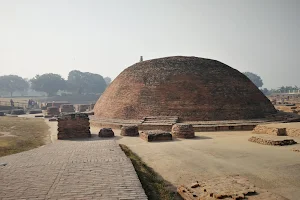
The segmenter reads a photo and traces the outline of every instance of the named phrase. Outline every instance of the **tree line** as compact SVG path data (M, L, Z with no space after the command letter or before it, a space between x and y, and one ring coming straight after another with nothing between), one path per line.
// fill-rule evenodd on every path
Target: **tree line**
M250 72L244 72L243 74L247 76L265 95L270 95L274 93L283 93L298 92L299 89L300 91L300 87L296 86L282 86L278 88L274 89L272 89L262 88L263 84L263 82L260 76L254 73Z
M88 72L82 72L78 70L73 70L69 72L67 80L64 79L61 75L52 73L48 73L36 76L29 80L16 75L8 75L0 76L0 92L3 94L8 94L8 93L12 96L14 92L21 92L21 93L30 89L40 92L45 92L48 96L52 96L56 95L58 91L64 91L69 92L73 94L88 94L95 93L93 94L103 93L103 92L107 86L111 82L111 78L107 77L103 78L101 75Z

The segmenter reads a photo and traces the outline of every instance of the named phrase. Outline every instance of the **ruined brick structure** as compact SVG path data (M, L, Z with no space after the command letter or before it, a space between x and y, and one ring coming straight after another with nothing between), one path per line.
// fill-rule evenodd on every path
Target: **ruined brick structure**
M67 114L61 115L58 119L58 139L62 139L81 138L87 138L91 137L90 128L89 118L87 114L79 113L69 113L71 114Z
M173 137L178 138L193 138L195 137L195 133L193 129L193 126L189 124L175 124L172 126L172 130L171 132L173 136Z
M244 75L238 71L218 61L214 60L195 57L185 57L177 56L150 60L139 62L124 70L109 86L97 102L94 109L95 115L101 118L124 119L141 119L148 116L179 116L179 120L191 120L195 121L206 120L222 120L245 119L261 118L269 114L277 113L272 104L252 82Z

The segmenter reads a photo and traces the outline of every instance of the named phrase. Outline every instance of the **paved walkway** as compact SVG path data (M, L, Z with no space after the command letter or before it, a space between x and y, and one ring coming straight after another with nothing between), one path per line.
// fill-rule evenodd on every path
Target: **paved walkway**
M111 140L92 140L70 141L58 141L36 149L0 158L0 163L7 163L7 166L0 166L0 200L11 199L101 199L105 200L116 199L147 199L143 189L130 160L126 156L113 139Z

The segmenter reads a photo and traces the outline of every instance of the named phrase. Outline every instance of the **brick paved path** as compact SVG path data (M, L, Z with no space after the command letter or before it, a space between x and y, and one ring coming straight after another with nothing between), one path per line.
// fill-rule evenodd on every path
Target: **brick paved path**
M128 159L114 140L87 140L85 141L60 141L35 149L25 152L0 158L0 163L7 163L7 166L0 166L0 199L91 199L101 199L105 200L116 199L147 199L143 189L130 160Z

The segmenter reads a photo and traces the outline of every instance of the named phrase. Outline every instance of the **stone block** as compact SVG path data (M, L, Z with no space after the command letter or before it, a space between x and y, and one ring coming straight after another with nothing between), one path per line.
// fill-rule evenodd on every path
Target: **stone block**
M171 132L173 136L173 137L178 138L193 138L195 137L195 133L193 129L193 126L189 124L174 124L172 127L172 132Z
M144 140L149 142L156 141L167 141L172 140L172 134L169 132L164 131L160 130L151 130L149 131L144 131L140 133L140 137Z
M110 128L102 128L99 132L98 136L101 137L114 137L114 133L112 129Z
M139 126L122 126L121 130L121 134L119 135L126 136L139 136L138 127Z

